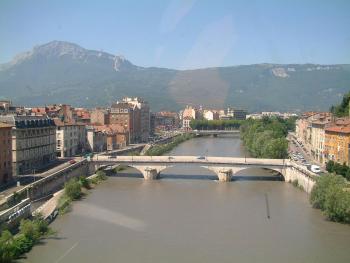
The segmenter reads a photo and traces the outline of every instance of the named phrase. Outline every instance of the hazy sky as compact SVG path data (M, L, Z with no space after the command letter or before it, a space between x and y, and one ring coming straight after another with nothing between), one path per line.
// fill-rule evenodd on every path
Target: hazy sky
M350 63L350 0L275 0L237 1L203 0L171 1L163 0L93 1L59 0L55 1L43 0L0 0L0 63L7 62L17 53L31 49L35 45L41 44L54 40L62 40L76 43L87 49L101 50L114 54L123 55L133 63L140 66L153 66L175 68L192 68L261 63L265 62L276 63Z

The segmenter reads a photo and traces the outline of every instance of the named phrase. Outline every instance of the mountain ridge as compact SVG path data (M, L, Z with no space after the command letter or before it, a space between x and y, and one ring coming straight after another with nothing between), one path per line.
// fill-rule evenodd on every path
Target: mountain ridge
M171 110L178 110L186 104L193 104L221 108L231 105L245 108L250 111L271 110L291 110L295 111L310 110L326 110L340 98L346 91L350 90L350 64L325 65L308 63L304 64L285 64L263 63L259 64L204 68L187 70L180 70L165 68L137 66L122 56L115 56L105 52L86 49L76 44L63 41L52 41L43 45L36 46L31 50L16 56L12 61L0 65L0 95L7 97L16 103L30 106L54 103L67 103L77 106L93 107L106 105L123 96L141 96L148 100L154 110L166 109Z

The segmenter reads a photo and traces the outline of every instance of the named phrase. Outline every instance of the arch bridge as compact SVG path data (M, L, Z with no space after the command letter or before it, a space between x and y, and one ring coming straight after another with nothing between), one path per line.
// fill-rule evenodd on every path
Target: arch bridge
M299 185L303 187L305 191L310 192L314 183L314 179L316 175L303 167L287 159L269 159L247 158L225 157L184 156L108 156L96 155L91 161L98 165L110 165L115 166L124 165L135 168L141 172L145 180L154 180L159 178L160 174L164 169L175 166L177 164L185 164L196 165L212 171L218 176L219 181L228 182L240 171L249 168L261 168L275 171L281 174L285 181L291 181L298 180Z

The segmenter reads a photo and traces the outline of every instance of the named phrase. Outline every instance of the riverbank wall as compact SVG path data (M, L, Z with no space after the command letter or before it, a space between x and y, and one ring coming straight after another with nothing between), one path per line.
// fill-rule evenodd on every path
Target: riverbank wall
M85 159L84 159L72 165L45 177L26 186L20 190L6 197L6 201L2 204L2 208L8 212L8 214L12 214L16 212L16 204L22 200L27 199L32 202L37 200L51 195L59 190L63 188L65 182L74 177L84 176L88 176L94 174L96 166L89 162Z

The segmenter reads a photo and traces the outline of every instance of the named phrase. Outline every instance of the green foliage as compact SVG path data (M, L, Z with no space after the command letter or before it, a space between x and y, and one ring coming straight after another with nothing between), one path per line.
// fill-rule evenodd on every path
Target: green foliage
M89 180L84 176L80 176L79 178L79 182L81 186L87 189L90 189L91 188Z
M0 263L9 263L23 254L29 252L31 249L38 241L41 237L49 235L53 232L49 227L46 221L39 217L37 217L32 220L27 219L21 220L18 234L14 236L7 230L2 232L0 238Z
M330 109L330 110L335 116L340 117L344 117L349 116L349 110L350 96L350 92L344 94L342 101L339 105L333 106Z
M244 143L246 147L253 156L259 158L288 158L288 153L287 151L288 147L288 142L285 137L288 133L288 127L292 125L281 119L277 118L264 118L261 120L254 120L250 119L245 121L241 126L241 136Z
M71 202L71 199L65 195L63 195L59 198L58 204L58 208L59 214L62 214L60 215L67 213L69 211Z
M241 125L244 122L241 120L208 120L202 119L204 120L191 120L190 125L191 128L195 130L216 130L235 129L239 129Z
M14 257L14 251L12 243L13 243L13 237L11 233L7 230L6 230L1 233L0 242L0 262L6 263L11 262Z
M175 137L172 142L165 144L156 145L147 150L148 151L144 154L146 155L151 156L159 156L170 151L181 143L190 139L194 137L194 135L190 134L183 134Z
M350 223L350 192L346 190L347 184L342 176L338 175L327 174L316 179L316 183L312 190L310 197L310 201L313 207L321 209L330 220L335 221L341 222Z
M96 173L97 177L96 175L97 180L102 181L107 179L107 176L105 172L101 170L97 171Z
M350 181L350 167L345 164L346 163L340 164L335 162L331 160L326 163L326 170L330 173L335 173L342 176L349 181Z
M66 183L65 184L64 191L65 195L71 199L72 200L76 200L80 198L82 194L81 190L81 186L79 182L76 178L72 178Z

